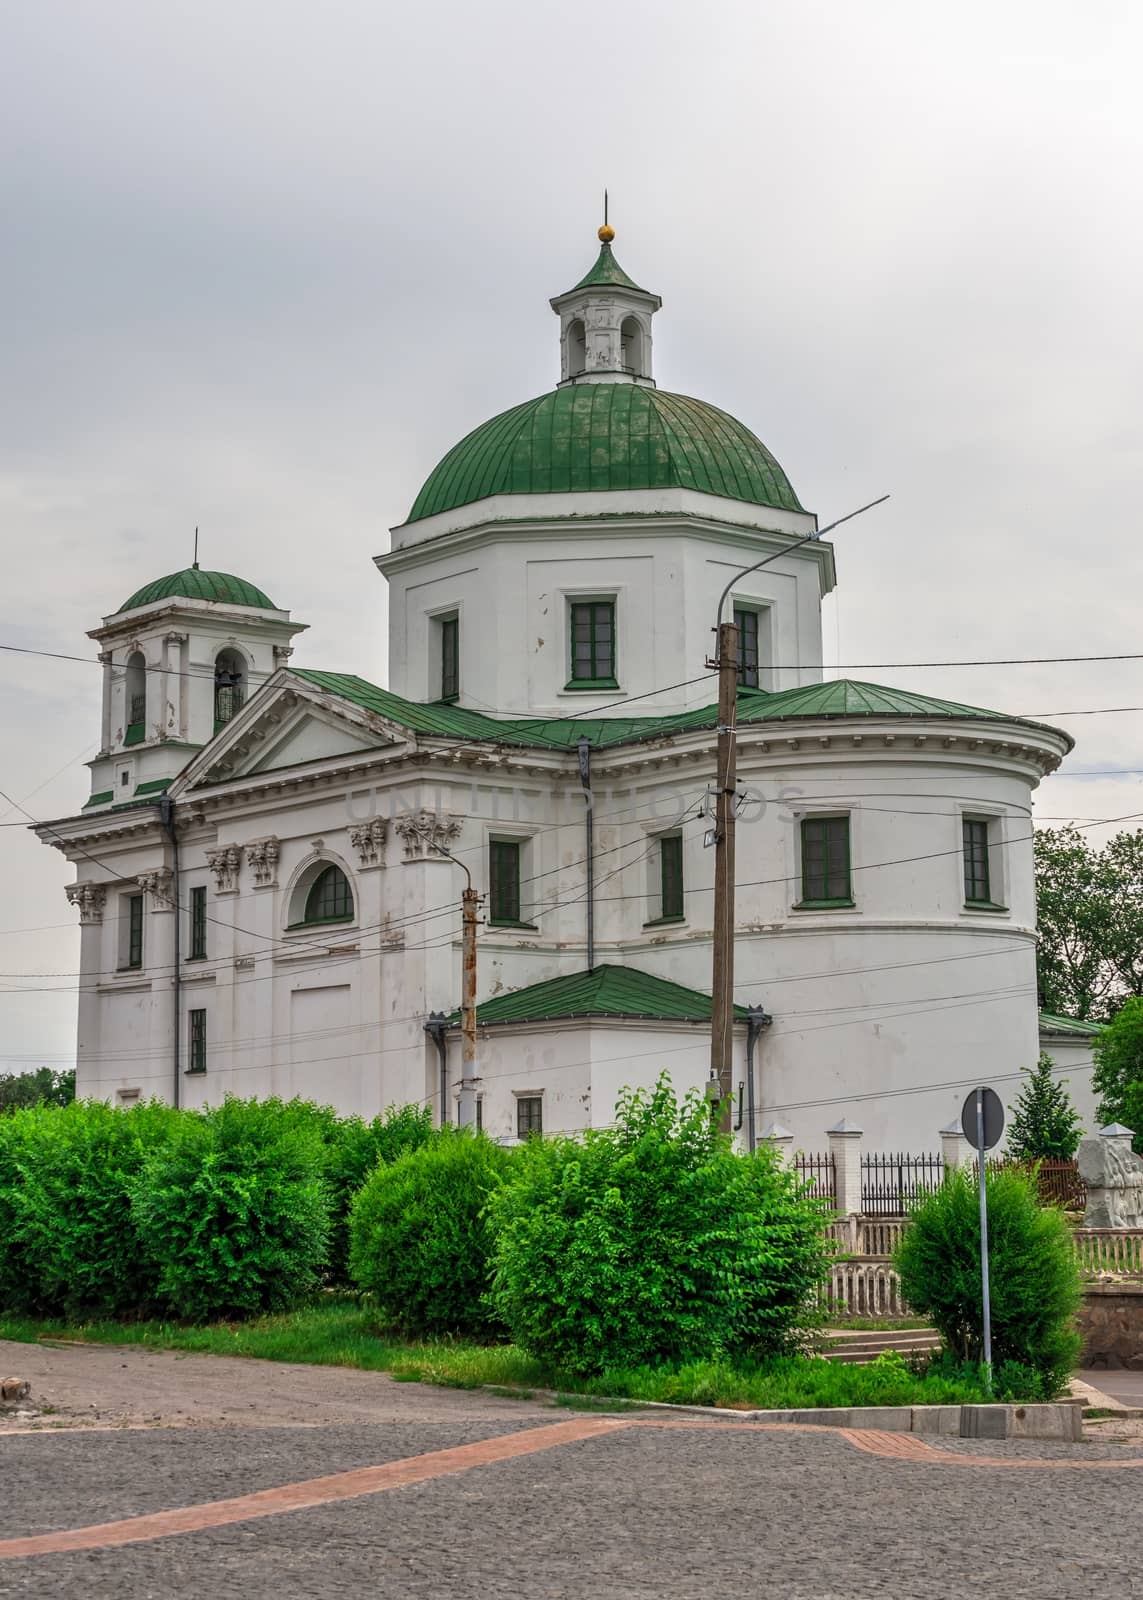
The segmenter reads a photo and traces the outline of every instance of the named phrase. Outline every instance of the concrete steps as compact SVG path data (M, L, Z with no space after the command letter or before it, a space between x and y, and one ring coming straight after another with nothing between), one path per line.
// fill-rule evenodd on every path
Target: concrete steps
M887 1351L897 1351L903 1356L934 1353L941 1349L941 1339L935 1330L922 1328L905 1330L830 1330L827 1335L828 1342L822 1352L826 1359L855 1364L868 1364Z

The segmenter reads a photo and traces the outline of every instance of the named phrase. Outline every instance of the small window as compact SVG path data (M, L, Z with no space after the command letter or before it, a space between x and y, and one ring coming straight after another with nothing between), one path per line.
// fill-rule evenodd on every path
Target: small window
M517 1136L522 1139L542 1134L542 1096L522 1096L517 1098Z
M205 1073L207 1069L207 1037L206 1024L207 1014L205 1009L191 1009L188 1014L188 1065L187 1069L189 1073Z
M240 708L245 698L245 668L241 655L230 649L221 651L215 662L214 685L214 723L216 731L230 721Z
M351 920L354 914L353 896L347 877L341 869L334 865L329 865L322 870L314 881L307 895L303 919L304 924Z
M965 899L967 903L992 904L990 876L989 841L989 822L982 819L963 818L963 852Z
M190 889L190 947L188 959L197 960L207 958L207 932L206 887L197 886Z
M456 616L441 619L440 626L441 654L441 700L455 701L459 696L459 620Z
M127 910L128 922L126 967L130 969L140 969L143 964L143 921L144 899L142 894L127 896Z
M734 612L734 622L738 630L738 684L743 687L759 688L759 618L756 610L742 609Z
M136 651L128 658L125 684L127 719L123 744L129 746L141 743L145 737L146 707L146 663L143 653Z
M567 374L569 378L584 374L586 367L586 340L583 320L576 318L569 323L566 336L567 346Z
M625 372L638 376L644 376L643 343L642 331L638 322L634 317L628 317L622 321L620 332L621 344L621 366Z
M681 835L668 835L660 839L660 870L661 896L660 915L662 919L681 919L684 915L683 860Z
M520 924L521 919L521 871L520 866L521 848L519 842L492 840L489 846L489 916L492 923Z
M802 867L802 904L851 904L850 838L848 817L804 818L801 824Z
M476 1128L477 1132L482 1132L484 1124L483 1109L483 1095L478 1095L476 1101Z
M588 602L573 602L570 606L571 660L571 687L618 687L616 675L615 624L615 606L613 601L592 601Z

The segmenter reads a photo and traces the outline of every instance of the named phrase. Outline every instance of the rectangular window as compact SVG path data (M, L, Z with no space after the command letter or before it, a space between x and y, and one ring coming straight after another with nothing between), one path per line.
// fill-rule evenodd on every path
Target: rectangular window
M542 1096L522 1096L517 1098L517 1134L520 1139L542 1134Z
M801 821L802 870L802 904L826 904L847 903L851 901L849 817L806 818Z
M989 858L989 824L986 820L963 818L963 850L965 897L967 903L991 903L990 867Z
M617 687L615 637L615 606L613 601L574 602L570 606L571 661L571 684L580 687Z
M661 918L682 918L684 914L684 904L682 839L681 835L664 836L660 841Z
M190 889L190 946L188 959L194 960L205 959L207 954L207 921L206 898L207 892L205 886L197 886Z
M207 1069L207 1046L206 1023L207 1014L205 1009L191 1009L188 1014L188 1073L204 1073Z
M476 1102L476 1128L477 1132L483 1132L483 1095L478 1095Z
M759 688L759 618L756 610L736 610L734 612L734 622L738 630L738 685L746 687Z
M131 969L141 968L143 963L143 920L144 898L142 894L127 896L128 931L127 938L127 955L126 966Z
M440 626L441 652L441 699L450 701L459 698L459 620L456 616L441 619Z
M518 842L492 840L489 845L490 857L489 890L489 915L491 923L507 923L518 924L521 920L520 879L520 862L521 848Z

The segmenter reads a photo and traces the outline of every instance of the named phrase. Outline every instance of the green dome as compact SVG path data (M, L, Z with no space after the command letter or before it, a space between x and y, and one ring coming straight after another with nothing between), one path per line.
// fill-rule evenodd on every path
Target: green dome
M201 570L196 566L154 581L140 589L119 610L124 613L168 598L191 599L270 610L278 609L262 590L244 580L229 574Z
M782 468L758 438L742 424L714 406L695 399L629 383L583 383L564 386L511 409L476 428L444 457L423 485L409 516L411 522L495 495L685 488L753 504L798 512L803 510Z

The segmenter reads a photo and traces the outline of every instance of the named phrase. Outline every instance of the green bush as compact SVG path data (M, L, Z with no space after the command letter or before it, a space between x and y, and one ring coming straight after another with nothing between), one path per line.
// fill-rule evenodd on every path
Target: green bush
M143 1246L157 1266L159 1291L171 1313L192 1320L242 1316L288 1308L319 1286L330 1230L330 1199L324 1179L325 1152L320 1136L294 1103L227 1098L220 1107L179 1115L169 1141L149 1154L135 1189L133 1209Z
M58 1107L43 1105L5 1117L0 1142L0 1221L5 1237L4 1265L0 1269L0 1301L9 1309L52 1315L134 1316L154 1308L157 1298L157 1272L153 1261L141 1247L131 1207L131 1194L148 1152L162 1147L177 1125L177 1114L157 1102L122 1111L95 1100Z
M482 1335L499 1329L485 1298L489 1276L490 1237L485 1211L490 1196L502 1184L512 1161L511 1154L482 1136L447 1127L430 1142L376 1168L356 1198L350 1218L350 1270L355 1283L372 1294L383 1318L407 1333L430 1334L449 1332Z
M576 1374L722 1357L781 1352L793 1346L795 1332L818 1320L812 1306L828 1260L823 1209L768 1148L753 1156L738 1156L712 1127L707 1101L696 1093L678 1104L665 1075L651 1093L625 1093L620 1100L615 1128L588 1131L582 1142L560 1139L532 1142L521 1153L513 1182L497 1191L489 1207L496 1231L492 1298L518 1346L547 1364Z
M1099 1115L1104 1123L1120 1122L1135 1131L1134 1150L1143 1155L1143 998L1132 997L1126 1000L1113 1019L1093 1041L1093 1087L1100 1096Z
M1080 1282L1068 1224L1059 1209L1039 1205L1033 1180L1013 1167L987 1171L987 1187L993 1364L999 1380L1006 1364L1013 1363L1010 1375L1016 1387L1027 1387L1027 1368L1038 1373L1045 1399L1064 1389L1081 1349L1074 1319L1080 1303ZM953 1356L978 1364L983 1358L979 1204L977 1180L972 1172L960 1171L916 1205L895 1256L904 1298L916 1313L931 1319Z
M1073 1106L1065 1082L1056 1080L1053 1059L1045 1052L1040 1052L1036 1066L1028 1070L1029 1078L1012 1108L1007 1141L1008 1154L1015 1160L1028 1161L1049 1159L1070 1160L1075 1157L1082 1131L1082 1120Z

